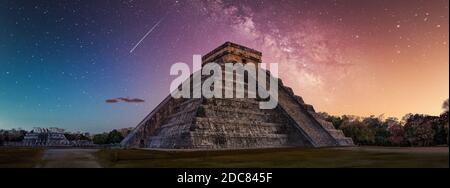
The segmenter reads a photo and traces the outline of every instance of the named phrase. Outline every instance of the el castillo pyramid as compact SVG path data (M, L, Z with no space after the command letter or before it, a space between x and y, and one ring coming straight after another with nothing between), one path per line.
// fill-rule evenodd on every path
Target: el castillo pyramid
M293 146L314 147L349 146L353 145L352 139L344 136L343 131L335 129L331 123L321 119L314 109L312 105L306 104L301 97L294 94L291 88L284 86L280 78L278 84L278 104L275 109L259 109L259 98L180 98L176 99L169 95L149 114L145 117L121 143L123 148L157 148L180 149L218 149L229 148L233 149L246 148L287 147ZM262 52L229 42L222 45L202 57L202 64L210 62L219 62L261 63Z

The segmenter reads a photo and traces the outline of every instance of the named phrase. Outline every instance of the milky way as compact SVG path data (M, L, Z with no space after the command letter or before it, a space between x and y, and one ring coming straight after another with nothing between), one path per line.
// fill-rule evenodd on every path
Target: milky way
M7 0L0 3L0 128L47 126L57 126L74 130L102 131L114 128L134 126L168 94L170 82L175 78L169 75L169 67L176 62L191 63L193 54L204 54L226 41L230 41L250 47L263 52L263 61L267 63L279 63L280 77L318 111L325 111L332 114L380 115L401 117L405 112L439 114L441 102L449 96L448 17L448 0L414 1L410 0L368 1L354 0L338 1L325 0L317 1L284 0L180 1L131 0L125 1L42 1L32 2ZM120 95L141 99L146 102L107 104L105 100L114 99ZM141 43L137 43L144 33L152 31ZM151 31L164 16L164 21Z

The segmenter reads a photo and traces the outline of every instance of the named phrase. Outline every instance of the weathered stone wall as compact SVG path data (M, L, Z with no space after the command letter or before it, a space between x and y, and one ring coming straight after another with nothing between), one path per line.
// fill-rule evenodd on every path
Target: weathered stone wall
M155 135L157 130L162 126L163 120L167 119L167 117L176 111L178 106L186 99L175 99L169 96L158 105L152 112L141 121L121 143L122 147L132 148L149 147L146 143L146 139L151 136Z
M284 115L276 110L259 110L258 103L255 99L205 99L202 108L203 113L198 115L195 122L195 128L192 132L193 140L193 144L201 148L255 148L270 147L293 146L304 146L308 145L302 138L304 137L291 126Z
M288 119L281 113L276 110L259 110L258 103L255 99L203 99L195 100L193 99L181 105L180 111L168 116L166 121L153 136L149 137L146 147L165 148L196 148L207 149L230 148L254 148L271 147L294 146L305 146L309 145L302 135L290 125Z

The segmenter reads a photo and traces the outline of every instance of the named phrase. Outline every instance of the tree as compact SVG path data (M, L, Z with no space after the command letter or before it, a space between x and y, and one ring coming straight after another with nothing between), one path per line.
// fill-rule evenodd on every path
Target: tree
M389 144L396 146L400 146L404 144L405 143L405 139L404 137L405 133L404 131L404 127L399 124L391 124L388 128L389 135L386 140Z
M329 116L326 120L332 123L335 128L338 129L339 129L342 124L343 121L341 117L337 116Z
M386 145L387 142L386 139L389 135L389 133L387 129L387 126L383 124L382 120L382 116L376 117L372 115L372 116L364 118L362 122L367 128L371 129L374 134L374 143L377 145Z
M379 146L387 145L388 142L387 139L390 135L390 133L387 129L387 127L383 127L385 126L381 127L375 128L374 133L375 131L375 137L374 141L376 145L381 145Z
M414 114L410 113L405 114L402 118L402 123L403 121L406 125L406 123L410 118L414 116Z
M115 144L120 143L123 139L124 138L120 132L115 129L108 133L103 133L95 135L94 134L93 140L94 144L99 144L101 145L106 144Z
M381 119L372 115L371 116L364 118L362 122L363 123L371 128L377 128L381 127L382 124Z
M341 125L343 121L343 119L339 116L329 115L328 113L324 112L318 112L317 114L319 115L321 119L325 120L332 123L335 129L339 129L339 128Z
M432 127L433 122L437 119L436 118L431 116L427 116L418 114L414 114L416 115L413 115L408 118L404 128L405 132L405 135L406 139L411 146L429 146L433 144L434 138L435 133Z
M373 130L369 128L369 127L360 121L358 120L354 120L350 121L344 121L340 127L341 129L347 137L351 137L356 144L363 145L370 145L375 143L375 134Z
M444 123L440 121L438 121L432 123L432 128L435 134L434 135L433 140L434 144L439 145L447 144L448 130L448 123Z
M439 123L434 127L435 133L436 131L435 140L436 144L447 144L448 146L449 132L449 99L447 99L443 102L442 109L445 111L440 115L439 119Z
M100 144L98 145L108 144L108 134L106 133L100 133L102 134L98 134L94 135L93 140L94 144Z
M449 99L446 99L443 103L442 107L444 111L444 112L448 112L449 110Z
M114 130L111 131L108 135L108 143L112 144L119 143L124 139L122 138L124 138L120 132L114 129Z
M435 132L434 142L439 145L448 144L449 130L449 113L450 112L446 111L439 116L439 119L436 124L435 122L433 125L433 129Z

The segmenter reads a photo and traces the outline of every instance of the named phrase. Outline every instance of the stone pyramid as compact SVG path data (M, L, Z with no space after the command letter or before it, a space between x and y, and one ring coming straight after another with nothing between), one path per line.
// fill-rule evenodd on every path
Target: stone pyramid
M314 110L313 106L305 103L302 98L294 94L291 88L284 86L280 79L278 85L278 106L274 109L259 109L260 98L174 98L170 95L163 100L150 114L146 116L126 138L120 144L125 148L154 148L187 149L257 148L298 146L313 147L352 146L353 142L351 138L345 137L341 130L336 130L331 123L321 119ZM262 53L252 49L230 42L229 41L202 57L202 64L210 62L221 62L260 63Z

